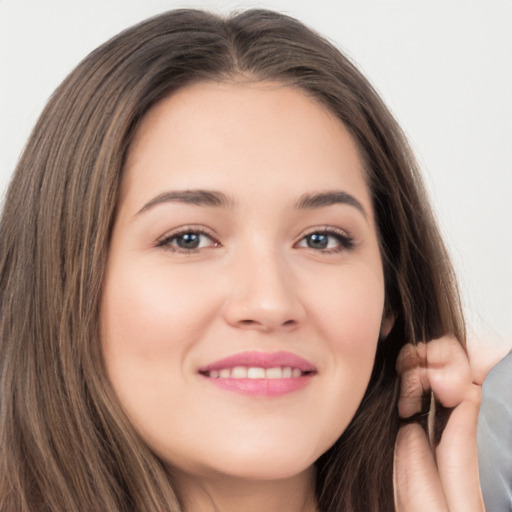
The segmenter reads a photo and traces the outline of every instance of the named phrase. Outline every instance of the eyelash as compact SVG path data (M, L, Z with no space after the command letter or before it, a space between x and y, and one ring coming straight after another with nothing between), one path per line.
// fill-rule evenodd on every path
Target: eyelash
M189 254L197 253L206 248L213 247L219 247L221 244L216 239L214 235L209 231L202 227L192 226L186 226L176 231L164 236L164 237L157 241L156 246L168 250L179 253ZM172 242L186 235L193 235L206 236L212 241L210 245L206 247L190 248L185 248L173 245Z
M220 247L221 245L212 233L202 227L192 226L186 226L176 231L169 234L157 241L156 246L168 250L179 253L188 254L199 253L202 249ZM346 250L352 250L355 246L354 239L344 231L333 227L323 227L314 229L302 236L299 241L294 244L294 247L303 247L299 245L309 237L316 235L335 238L338 244L336 247L324 248L317 248L306 246L304 247L312 251L327 254L336 254ZM201 247L185 248L174 245L173 242L186 235L206 236L212 241L207 247ZM199 246L201 242L199 238Z
M332 227L323 227L319 228L313 229L301 237L301 239L294 245L297 246L302 242L313 235L318 235L328 237L332 237L336 239L339 244L335 247L321 249L310 247L305 247L315 252L319 252L325 254L336 254L346 250L349 251L355 248L355 242L353 237L343 230Z

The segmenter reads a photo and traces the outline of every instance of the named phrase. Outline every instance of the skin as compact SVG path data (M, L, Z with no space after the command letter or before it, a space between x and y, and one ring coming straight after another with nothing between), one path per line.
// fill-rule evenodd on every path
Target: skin
M300 91L277 84L204 83L185 88L158 104L145 118L130 149L108 261L101 318L104 355L110 380L130 419L153 450L168 464L188 508L196 511L223 510L312 510L313 462L335 442L353 416L367 387L383 318L384 296L383 273L370 198L357 148L345 127L324 108ZM253 397L218 389L198 374L198 367L249 349L266 352L289 351L310 361L318 371L305 388L279 397ZM195 189L220 191L229 198L229 205L209 206L167 201L144 208L163 192ZM340 203L316 208L296 208L303 195L334 190L350 194L361 206ZM187 230L207 229L212 238L204 236L197 251L180 250L172 233L184 226ZM353 237L353 247L345 248L335 234L328 235L328 250L307 247L307 235L329 229ZM171 236L165 247L158 242Z
M399 416L405 420L422 410L422 395L433 392L437 401L436 409L443 415L443 407L451 411L448 421L439 442L431 441L419 423L406 424L400 428L396 441L394 477L397 512L411 512L427 510L437 512L485 512L479 481L476 435L478 415L481 398L481 383L475 381L466 354L457 340L449 336L414 346L409 344L404 347L398 357L397 370L401 377L401 393L399 401Z
M129 152L111 242L101 310L101 334L107 372L119 400L140 435L167 466L187 512L315 511L313 462L332 445L350 422L365 392L373 364L378 337L388 332L393 320L384 318L384 278L370 197L356 145L344 126L328 110L299 90L274 83L200 83L178 91L154 107L142 121ZM441 444L436 454L449 471L437 466L423 431L412 424L402 428L397 441L395 472L398 510L410 512L422 510L425 502L437 503L431 510L449 510L467 491L471 494L476 461L462 457L475 432L464 433L460 442ZM288 351L310 361L317 371L304 388L279 396L250 396L218 388L198 372L201 367L231 355L254 350L262 352ZM421 392L430 386L460 412L450 417L454 440L468 421L476 423L477 404L464 352L455 341L452 350L432 358L438 369L459 360L458 393L447 398L441 393L451 372L423 372L427 355L406 358L397 368L403 376L402 416L421 401ZM354 200L298 209L297 205L305 196L329 191L346 193ZM205 204L196 193L193 202L161 195L200 189L224 194L220 205ZM183 247L184 234L199 236L197 248ZM462 475L463 483L452 497L444 490ZM319 235L328 247L312 244L312 233ZM455 510L483 510L465 507L467 500ZM421 476L429 474L426 487ZM418 488L424 499L416 499Z

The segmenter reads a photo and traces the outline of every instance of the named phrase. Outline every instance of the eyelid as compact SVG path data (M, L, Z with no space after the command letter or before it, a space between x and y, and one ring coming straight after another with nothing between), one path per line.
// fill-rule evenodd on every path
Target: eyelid
M323 249L325 250L308 248L316 252L325 253L337 253L355 248L357 244L356 243L353 235L346 230L332 225L321 225L309 228L300 235L294 245L295 248L302 240L313 234L321 234L335 236L340 240L341 248L332 249Z
M191 249L183 249L171 246L169 242L175 238L188 233L194 233L207 236L214 242L211 247L219 247L221 245L215 232L209 228L203 225L185 225L173 229L167 232L156 240L154 246L179 253L193 253L205 248Z

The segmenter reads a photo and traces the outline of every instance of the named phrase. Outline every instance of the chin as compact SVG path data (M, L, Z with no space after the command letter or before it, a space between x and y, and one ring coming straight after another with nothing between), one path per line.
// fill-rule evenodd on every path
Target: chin
M264 457L260 456L249 459L229 461L225 460L224 463L209 469L210 477L214 475L219 476L254 481L284 480L292 478L305 472L313 466L315 460L299 460L293 457L287 458L280 454L278 461L275 454L268 454Z
M208 446L195 446L193 452L183 453L169 453L163 446L151 447L157 456L168 466L170 473L183 476L193 476L216 480L220 478L232 478L244 480L258 481L279 480L288 479L301 474L311 468L316 460L323 452L311 449L303 444L298 446L291 443L262 442L262 439L250 441L239 436L236 443L213 443Z
M240 441L232 449L225 447L221 450L211 452L209 457L205 458L204 453L195 469L191 468L181 468L188 472L199 472L204 476L237 478L245 480L280 480L292 478L305 472L312 467L315 462L325 450L311 449L305 443L300 446L280 442L278 447L270 443L251 444ZM202 465L202 470L198 469Z

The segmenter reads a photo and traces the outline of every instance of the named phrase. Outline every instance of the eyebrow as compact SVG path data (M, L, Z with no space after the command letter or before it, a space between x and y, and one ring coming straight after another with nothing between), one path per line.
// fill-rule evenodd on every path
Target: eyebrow
M178 202L200 206L221 207L229 207L234 202L221 192L205 190L183 190L181 191L169 191L158 195L147 203L138 211L137 215L141 214L151 209L160 204L171 202Z
M194 189L195 190L167 191L157 196L148 202L137 212L137 216L153 208L158 205L170 202L177 202L199 206L214 207L233 207L234 201L222 192L209 190ZM348 193L343 191L334 190L316 193L307 193L300 197L296 204L296 209L314 209L339 204L345 204L353 207L362 213L365 218L367 218L367 213L363 206L355 197Z
M355 197L348 193L343 191L333 190L335 191L329 191L311 194L303 194L295 206L299 209L311 209L324 207L339 204L345 204L353 207L360 211L366 219L368 218L368 214L360 202Z

